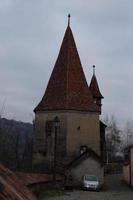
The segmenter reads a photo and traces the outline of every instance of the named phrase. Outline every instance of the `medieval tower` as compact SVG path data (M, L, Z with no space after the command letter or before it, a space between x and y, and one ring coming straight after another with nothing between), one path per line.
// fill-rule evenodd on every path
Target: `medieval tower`
M68 23L59 53L45 92L40 102L34 110L35 114L35 124L34 157L34 161L37 163L41 162L45 160L49 160L53 158L55 141L55 129L56 128L56 151L58 158L68 158L77 155L80 151L83 146L91 148L94 151L99 155L101 155L100 148L100 129L99 116L101 113L101 100L103 97L100 92L97 81L95 73L95 65L94 68L93 75L89 86L88 86L83 70L79 55L76 46L72 31L70 25L70 16L68 17ZM54 121L58 116L59 126L55 128Z

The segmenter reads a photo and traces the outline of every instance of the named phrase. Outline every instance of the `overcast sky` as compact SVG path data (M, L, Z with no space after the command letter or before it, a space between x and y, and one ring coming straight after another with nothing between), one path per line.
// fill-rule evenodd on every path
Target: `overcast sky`
M104 96L102 118L107 115L115 115L121 125L128 120L133 120L133 33L133 1L131 0L82 0L6 0L0 0L0 109L2 117L12 118L23 121L32 121L34 108L39 102L43 95L50 75L55 63L67 24L67 15L71 12L71 26L74 36L84 71L89 85L92 74L92 65L96 65L96 74L102 95Z

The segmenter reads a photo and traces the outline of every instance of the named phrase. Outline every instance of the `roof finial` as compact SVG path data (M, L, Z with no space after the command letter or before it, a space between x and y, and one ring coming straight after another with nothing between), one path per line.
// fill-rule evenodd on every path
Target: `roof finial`
M95 65L93 65L93 75L95 75Z
M68 27L70 24L70 19L71 15L69 13L68 15Z

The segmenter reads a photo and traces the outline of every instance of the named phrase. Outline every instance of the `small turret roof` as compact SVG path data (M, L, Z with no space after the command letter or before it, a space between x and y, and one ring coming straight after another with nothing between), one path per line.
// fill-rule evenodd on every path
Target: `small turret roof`
M68 24L63 40L59 53L58 57L56 61L55 65L50 78L44 95L42 99L38 105L34 110L36 112L40 111L55 110L77 110L84 111L99 112L99 109L97 105L93 102L93 98L85 77L81 63L77 49L74 39L72 31L70 27L70 16L69 14Z
M98 85L97 79L95 73L95 67L93 64L93 75L90 83L90 87L89 87L92 94L94 98L104 98L101 93Z

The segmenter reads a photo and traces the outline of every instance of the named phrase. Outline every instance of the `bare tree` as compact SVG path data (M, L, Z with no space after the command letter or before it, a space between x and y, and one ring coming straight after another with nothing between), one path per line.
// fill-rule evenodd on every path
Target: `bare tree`
M127 121L123 130L123 148L126 148L132 145L133 145L133 122L129 121Z
M106 136L105 134L106 140L106 144L107 158L107 162L109 161L113 161L115 159L116 153L117 152L120 150L121 142L121 131L118 126L118 124L116 119L113 115L110 117L106 117L106 119L104 121L107 126L106 129Z

